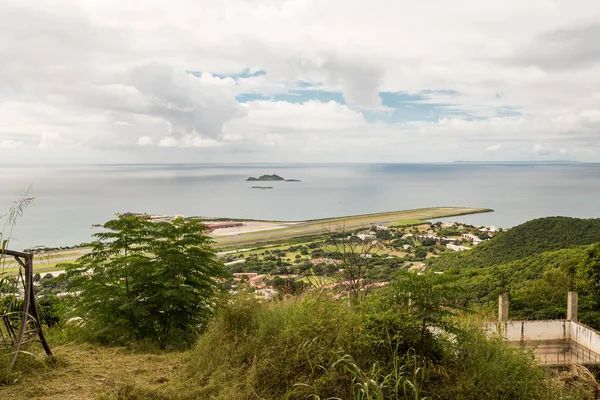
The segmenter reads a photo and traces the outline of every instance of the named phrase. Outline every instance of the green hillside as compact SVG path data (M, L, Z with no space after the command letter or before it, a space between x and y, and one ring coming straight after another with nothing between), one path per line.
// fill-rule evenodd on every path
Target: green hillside
M447 274L455 276L465 289L462 299L465 306L488 307L492 310L496 307L498 297L501 292L508 292L510 303L510 318L515 319L547 319L564 318L566 314L566 297L570 287L575 287L580 296L579 309L579 316L582 321L596 328L600 328L600 300L595 293L593 279L590 274L588 255L594 244L600 242L600 219L582 219L566 217L549 217L530 221L505 232L467 252L445 254L431 263L435 270L444 270Z
M549 217L532 220L499 234L493 239L479 245L470 251L466 252L447 254L432 262L434 269L445 270L452 268L480 268L488 266L498 265L525 258L540 253L600 242L600 219L584 219L565 217Z
M509 294L511 318L518 319L546 319L563 318L566 313L566 299L571 281L568 271L569 266L574 266L576 271L575 282L582 296L586 295L586 277L584 269L584 265L590 246L578 246L572 248L546 252L534 255L504 264L488 266L475 269L450 269L447 274L457 276L464 289L463 301L465 305L488 305L495 307L499 294L504 290ZM585 308L584 304L580 305Z

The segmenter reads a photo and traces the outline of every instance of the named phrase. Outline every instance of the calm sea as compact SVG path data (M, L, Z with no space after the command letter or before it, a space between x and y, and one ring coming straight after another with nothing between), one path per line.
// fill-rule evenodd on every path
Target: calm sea
M36 198L14 232L11 247L18 249L38 245L54 246L75 244L88 240L93 232L90 225L103 222L125 211L196 216L233 217L291 221L436 206L458 206L492 208L494 213L451 218L456 221L510 227L537 217L561 215L579 217L600 217L600 164L493 165L489 164L378 164L342 165L338 164L266 165L162 165L105 165L57 167L2 167L3 181L0 187L0 211L4 212L31 183L31 195ZM301 179L299 183L276 182L260 183L275 187L271 190L251 189L252 183L244 181L247 177L274 173L289 179Z

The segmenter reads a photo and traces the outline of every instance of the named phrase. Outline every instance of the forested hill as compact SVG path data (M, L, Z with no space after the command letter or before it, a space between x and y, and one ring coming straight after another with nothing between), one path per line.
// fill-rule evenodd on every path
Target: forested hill
M584 219L565 217L547 217L529 221L499 234L490 241L480 244L471 251L447 254L433 261L432 265L436 269L446 270L454 267L461 268L477 268L502 264L521 259L539 253L567 248L579 245L585 245L600 242L600 219Z

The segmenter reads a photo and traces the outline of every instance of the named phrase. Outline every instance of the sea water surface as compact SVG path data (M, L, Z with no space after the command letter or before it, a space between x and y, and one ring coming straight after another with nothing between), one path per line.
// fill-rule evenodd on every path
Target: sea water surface
M94 231L90 225L104 222L118 213L130 211L175 215L244 218L290 221L439 206L481 207L495 209L494 213L455 217L450 219L480 225L511 227L534 218L547 216L600 217L600 164L452 164L297 164L293 165L265 164L208 165L204 164L150 165L28 166L2 167L3 181L0 187L0 213L4 213L31 183L30 195L36 197L12 233L11 248L18 249L39 245L54 246L74 245L89 240ZM246 178L264 174L277 174L287 179L300 179L302 182L245 182ZM251 189L253 185L274 186L268 190ZM1 231L4 219L0 223Z

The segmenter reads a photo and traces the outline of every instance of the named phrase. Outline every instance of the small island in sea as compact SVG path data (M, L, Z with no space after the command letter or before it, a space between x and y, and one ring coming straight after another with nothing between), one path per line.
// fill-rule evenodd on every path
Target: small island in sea
M266 175L262 175L258 178L252 177L247 178L246 181L276 181L295 182L300 182L300 180L294 179L285 179L282 177L276 174L269 175L265 174Z
M273 189L273 187L271 186L252 186L253 189L263 189L261 190L268 189Z

